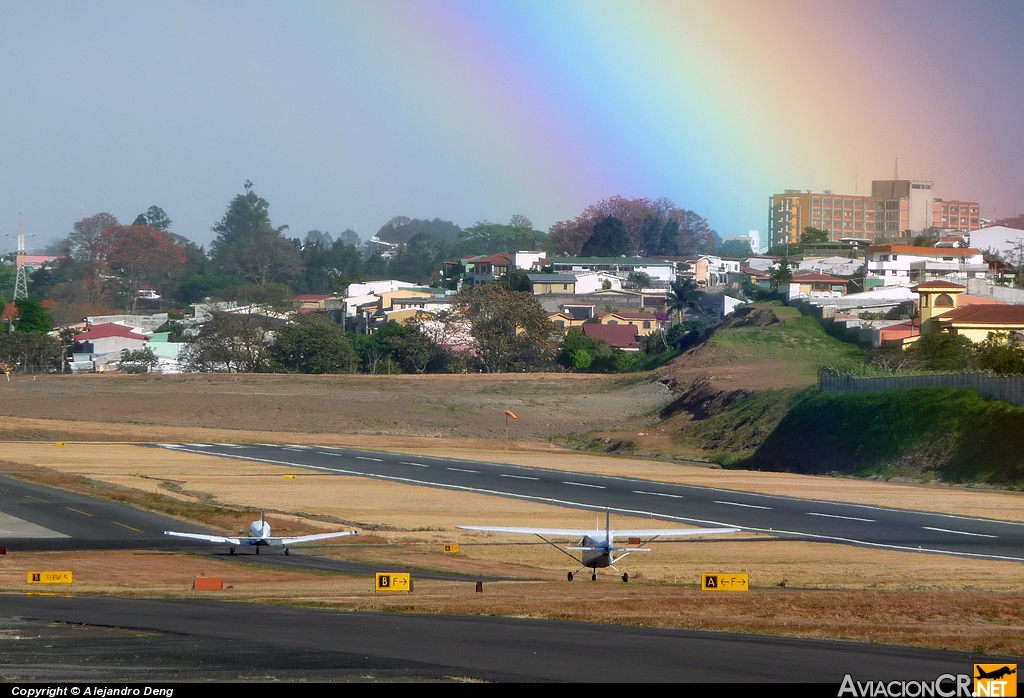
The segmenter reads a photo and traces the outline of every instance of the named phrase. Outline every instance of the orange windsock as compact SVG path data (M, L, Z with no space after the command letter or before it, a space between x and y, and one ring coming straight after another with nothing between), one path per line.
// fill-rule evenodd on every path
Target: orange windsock
M512 418L514 420L518 420L518 418L513 412L509 410L505 410L505 415Z

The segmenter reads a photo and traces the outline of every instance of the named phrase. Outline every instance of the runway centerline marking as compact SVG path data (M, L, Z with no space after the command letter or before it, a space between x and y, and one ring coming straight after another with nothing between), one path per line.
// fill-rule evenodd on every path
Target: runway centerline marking
M664 493L645 491L635 490L631 492L638 494L656 496L674 498L685 498L681 495Z
M342 457L344 454L330 452L318 451L316 452L320 455L323 455L337 457Z
M430 468L431 466L427 464L418 463L414 462L403 462L399 462L402 464L415 466L425 468Z
M112 521L114 524L122 527L127 529L142 533L143 531L139 529L133 527L116 521Z
M354 458L361 460L373 461L378 462L383 462L383 459L370 457L361 456L357 456Z
M814 516L838 519L866 522L876 522L876 520L864 518L846 516L814 512L807 512L807 515Z
M971 536L991 538L997 538L998 536L987 534L974 533L954 530L934 527L925 526L924 529L940 532Z
M714 500L714 503L748 508L752 508L766 510L771 510L772 507L756 505L734 502L718 500Z
M474 473L478 474L481 471L475 470L459 468L449 467L448 466L447 470L459 472Z
M780 529L773 530L713 520L676 516L660 512L646 511L621 507L598 507L587 503L470 486L427 481L404 477L370 473L278 460L270 458L230 454L217 454L226 458L309 469L335 474L348 475L408 484L507 497L529 501L540 502L598 511L611 511L628 516L655 517L660 519L687 523L736 528L762 533L773 533L777 535L793 535L810 539L842 543L882 549L921 553L933 553L968 558L1003 560L1024 563L1024 557L962 551L885 543L809 532ZM849 505L879 510L906 513L902 510L889 509L859 505ZM950 518L970 518L938 514ZM430 459L445 460L438 457L423 456ZM1017 522L995 522L1017 525ZM699 488L705 490L714 490L717 488ZM834 502L819 502L825 504L834 504Z
M91 517L93 516L93 515L87 512L83 511L70 507L64 507L67 509L71 511Z
M48 500L43 499L35 497L28 495L24 495L26 498L46 503L53 503Z
M540 479L537 477L523 476L519 475L509 474L499 474L500 477L510 478L514 479L518 479L534 481L538 481Z
M562 481L562 484L565 484L575 486L593 488L602 489L606 489L605 486L583 483L571 481Z

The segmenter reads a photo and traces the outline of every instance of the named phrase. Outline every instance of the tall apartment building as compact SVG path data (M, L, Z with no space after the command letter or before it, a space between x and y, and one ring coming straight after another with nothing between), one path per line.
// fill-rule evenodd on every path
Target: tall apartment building
M830 191L819 193L788 190L770 197L769 238L773 245L799 242L802 231L808 226L828 230L830 241L848 238L867 240L908 238L930 227L956 232L967 232L980 228L980 208L977 202L944 200L933 197L933 182L914 180L874 180L872 184L872 196L838 195Z
M837 241L844 238L874 240L875 200L869 196L841 195L828 191L820 193L786 190L783 194L773 195L770 200L769 237L772 245L798 243L803 230L809 226L829 231L830 240Z
M935 199L933 206L933 227L951 232L966 233L977 230L981 227L980 210L979 204L975 202Z

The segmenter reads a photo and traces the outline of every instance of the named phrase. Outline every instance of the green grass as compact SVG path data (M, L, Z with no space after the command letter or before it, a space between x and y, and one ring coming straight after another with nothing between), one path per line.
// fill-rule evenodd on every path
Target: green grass
M907 477L965 483L986 483L1007 487L1024 487L1024 409L1005 402L985 400L972 391L920 388L863 394L813 392L794 402L788 413L750 458L736 463L734 467L819 474L835 473L864 476Z
M853 369L858 370L867 364L867 355L864 349L854 344L840 340L827 334L815 318L802 315L797 309L774 304L763 304L763 308L769 306L782 322L766 327L731 327L716 331L708 341L708 346L732 350L761 360L789 362L806 372L816 373L818 366L829 365L841 370Z
M710 453L715 462L725 465L752 454L772 433L791 407L798 401L807 397L813 389L809 388L791 388L756 392L718 414L702 420L690 422L679 429L676 438L680 444L699 448Z

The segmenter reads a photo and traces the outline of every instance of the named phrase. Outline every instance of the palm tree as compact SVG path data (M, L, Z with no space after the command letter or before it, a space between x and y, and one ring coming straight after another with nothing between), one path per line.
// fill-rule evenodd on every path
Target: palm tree
M702 294L692 279L681 277L677 277L676 281L671 283L669 292L667 296L667 305L670 310L676 312L677 318L681 321L683 310L692 309L703 315L703 311L699 302Z
M775 268L771 271L772 286L776 289L782 285L789 284L793 279L793 272L787 259L782 259Z

